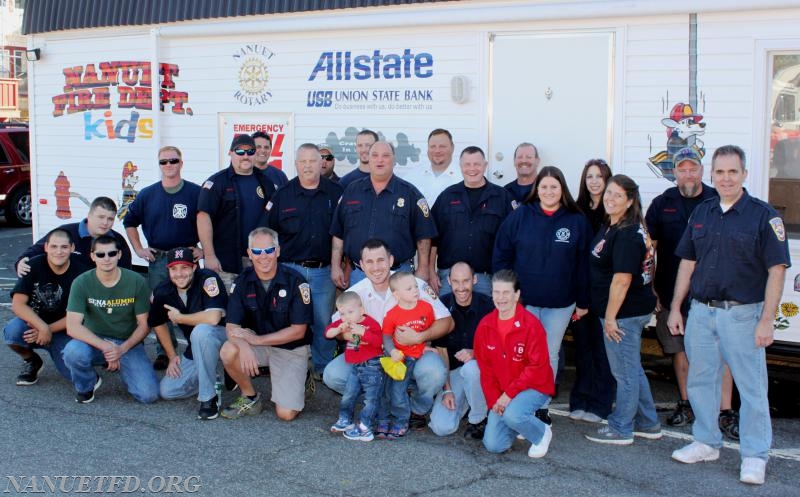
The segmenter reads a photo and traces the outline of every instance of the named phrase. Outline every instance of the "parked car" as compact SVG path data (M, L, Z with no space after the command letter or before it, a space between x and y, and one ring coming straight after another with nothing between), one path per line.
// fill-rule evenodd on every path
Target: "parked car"
M0 123L0 211L5 217L9 224L20 226L30 226L32 222L29 147L29 132L27 124L19 123Z

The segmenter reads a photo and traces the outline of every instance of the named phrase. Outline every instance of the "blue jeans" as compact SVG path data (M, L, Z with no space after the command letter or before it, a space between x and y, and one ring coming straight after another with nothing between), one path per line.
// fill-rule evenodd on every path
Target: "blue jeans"
M339 418L353 421L357 399L363 390L364 398L364 405L360 413L360 422L371 429L380 404L382 394L384 390L385 375L378 356L365 362L353 365L347 381L340 405Z
M222 346L227 339L225 327L205 324L199 324L192 330L190 337L193 358L189 359L182 355L180 365L181 373L179 377L173 378L165 375L160 382L159 388L161 397L168 400L186 398L196 395L200 402L212 399L216 394L214 387L217 376L217 366L220 362L219 353Z
M440 392L445 382L448 372L441 358L437 352L424 352L422 357L417 359L413 372L412 387L417 387L411 391L411 409L414 414L425 414L431 410L436 394ZM325 369L323 375L323 381L330 388L338 393L343 393L352 366L345 361L343 353L332 360Z
M492 275L488 273L476 273L477 281L473 287L473 291L482 293L490 297L492 292L491 279ZM440 269L437 274L438 274L440 281L440 287L439 296L453 292L449 282L450 269Z
M355 267L353 267L350 277L349 285L351 287L360 281L366 278L366 276L362 270ZM413 273L410 261L408 261L400 265L398 269L392 271L404 271Z
M541 442L547 425L535 416L535 411L549 403L551 397L532 389L527 389L516 395L507 406L502 416L490 410L483 440L483 444L488 451L495 453L501 453L510 448L519 433L532 444Z
M605 338L605 346L610 368L617 384L616 403L612 412L607 418L609 427L624 437L633 437L634 428L648 429L660 426L648 380L641 365L641 337L643 328L650 321L650 314L647 315L618 319L617 324L624 334L619 344ZM601 317L601 322L604 328L606 323Z
M611 412L616 386L616 381L611 373L605 348L603 331L598 317L591 311L571 326L574 343L574 347L576 371L576 377L570 396L570 410L582 410L593 413L605 419Z
M575 304L562 308L555 308L537 307L529 305L524 307L539 320L545 329L550 363L553 373L553 378L557 381L559 365L559 354L564 335L569 324L576 305ZM544 407L550 406L548 401Z
M158 399L159 391L159 384L151 363L145 352L143 344L140 343L131 349L120 358L120 373L122 381L129 393L138 401L144 403L152 403ZM73 339L66 346L63 351L63 359L65 364L70 371L73 385L77 392L84 393L92 390L98 375L93 367L103 365L105 360L101 351L82 341ZM107 339L119 345L124 340L112 339Z
M325 367L334 357L338 341L327 339L324 334L326 326L330 325L336 293L336 288L331 279L331 266L320 268L306 268L297 264L287 263L285 265L295 270L303 276L310 285L314 318L311 328L312 332L311 357L315 372L322 373Z
M473 359L450 371L450 387L455 399L455 409L449 410L442 402L443 393L439 392L434 403L430 418L429 426L436 435L443 436L449 435L457 431L461 419L469 412L468 422L472 424L478 424L487 417L487 405L480 382L480 372L477 362Z
M718 416L721 392L721 377L724 364L729 366L740 395L740 452L742 457L753 457L767 460L772 438L772 433L768 399L768 385L765 348L755 346L755 329L763 308L763 303L758 303L736 306L727 310L710 308L697 301L692 301L687 323L684 343L689 362L687 387L690 401L695 415L693 434L695 440L716 448L722 446L722 437L718 427Z
M401 380L396 380L387 377L378 413L378 426L392 427L400 429L408 429L411 412L408 390L416 361L413 357L405 357L404 362L406 366L407 370L405 377Z
M62 352L65 346L71 339L65 330L57 333L53 333L51 341L48 345L42 346L32 343L27 343L23 338L23 333L31 328L26 322L16 316L10 320L6 325L3 331L5 343L9 345L15 345L29 349L42 349L48 352L58 372L69 381L71 378L69 370L65 365L62 356Z

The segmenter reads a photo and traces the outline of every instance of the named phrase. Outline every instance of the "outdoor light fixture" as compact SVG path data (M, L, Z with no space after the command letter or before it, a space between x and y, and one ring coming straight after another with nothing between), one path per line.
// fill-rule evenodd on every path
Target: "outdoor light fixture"
M41 49L37 48L33 49L31 49L26 51L26 59L29 61L36 61L40 60L41 56Z

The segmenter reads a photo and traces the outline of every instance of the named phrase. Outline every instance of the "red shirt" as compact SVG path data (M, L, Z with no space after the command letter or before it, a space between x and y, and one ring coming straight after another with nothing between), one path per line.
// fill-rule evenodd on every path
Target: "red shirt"
M424 343L408 346L399 344L394 338L394 332L398 326L407 326L418 332L421 332L429 328L435 320L434 312L432 306L423 300L419 300L413 309L404 309L396 305L388 311L383 321L383 334L392 336L395 347L401 351L405 356L411 357L417 359L423 355L426 344Z
M368 315L364 315L358 324L365 327L365 332L357 346L354 341L346 341L345 356L345 362L352 364L361 363L383 355L382 338L381 328L377 321ZM342 320L340 319L327 326L326 331L332 328L336 328L342 324Z

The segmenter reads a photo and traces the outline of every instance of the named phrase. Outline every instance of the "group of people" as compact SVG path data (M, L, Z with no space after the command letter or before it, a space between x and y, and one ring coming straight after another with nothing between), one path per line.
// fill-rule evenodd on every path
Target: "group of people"
M763 484L771 437L764 348L772 342L772 325L789 259L783 222L771 207L747 194L744 151L734 145L717 148L711 163L715 189L703 183L702 159L694 149L683 149L674 156L676 185L654 200L645 215L636 183L598 158L585 163L576 201L558 167L539 167L539 149L526 141L514 151L517 178L503 188L486 180L487 161L481 147L466 146L455 165L451 132L436 128L428 137L429 165L401 178L395 172L394 146L365 129L355 137L359 166L341 178L334 174L332 150L305 142L295 152L296 177L291 180L268 162L271 146L268 134L236 135L229 149L230 164L199 186L182 178L182 151L169 145L158 151L162 180L140 191L123 221L128 240L112 229L117 208L110 198L95 199L85 220L57 228L19 256L17 285L11 293L15 317L4 328L5 341L25 362L16 384L34 385L44 364L34 349L47 349L58 372L74 385L77 402L90 403L103 380L97 369L118 370L129 393L139 402L197 397L199 420L260 414L265 403L251 380L268 368L276 417L290 422L304 409L306 386L316 378L344 396L332 430L354 440L403 438L409 430L427 426L439 436L452 435L467 416L466 436L480 440L492 452L506 451L518 436L530 442L529 457L546 456L553 435L548 407L555 390L562 339L570 327L575 341L576 382L570 395L570 419L605 424L585 437L594 442L621 445L663 436L640 356L641 333L655 310L659 340L673 357L681 399L667 423L677 426L693 422L694 441L671 456L684 464L717 459L723 435L739 436L738 420L730 404L732 379L741 395L741 481ZM228 386L238 385L239 395L224 409L218 388L220 361ZM141 343L152 328L161 347L152 365ZM139 257L149 262L147 280L132 270L128 242ZM180 353L176 331L184 335L188 345Z

